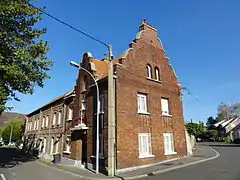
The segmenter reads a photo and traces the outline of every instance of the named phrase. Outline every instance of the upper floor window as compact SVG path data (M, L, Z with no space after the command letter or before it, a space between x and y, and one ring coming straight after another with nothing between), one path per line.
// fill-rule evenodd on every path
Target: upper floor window
M159 72L159 71L158 67L155 67L155 79L159 81L160 80L159 75L160 77Z
M68 110L68 120L72 120L73 114L73 109L69 107Z
M58 124L61 124L61 111L59 111L58 114Z
M152 78L152 69L150 65L148 63L146 67L147 71L147 78Z
M87 76L85 76L83 80L83 88L81 89L86 90L87 88Z
M44 127L45 123L45 117L43 117L42 122L42 127Z
M165 98L161 98L161 103L162 115L169 116L170 116L169 105L169 99Z
M137 98L138 108L138 113L147 113L147 96L144 94L137 94Z
M47 116L46 119L46 125L44 126L48 127L49 121L49 116Z
M56 111L53 115L53 120L52 125L55 125L56 123Z

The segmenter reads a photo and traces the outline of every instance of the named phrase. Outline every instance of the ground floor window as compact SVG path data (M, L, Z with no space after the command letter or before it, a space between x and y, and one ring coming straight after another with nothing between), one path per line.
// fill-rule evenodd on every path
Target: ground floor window
M66 152L70 152L71 148L71 141L70 137L67 137L66 142Z
M54 138L51 138L50 153L51 155L53 153L54 145Z
M152 156L151 147L151 134L149 133L140 133L138 134L139 146L139 158L142 158Z
M164 142L164 154L167 155L171 154L175 154L174 149L174 145L173 134L170 132L165 133L163 134Z

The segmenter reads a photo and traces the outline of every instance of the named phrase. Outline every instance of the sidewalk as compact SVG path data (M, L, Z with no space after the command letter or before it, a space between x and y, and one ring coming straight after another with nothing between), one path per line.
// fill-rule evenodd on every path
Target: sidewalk
M95 173L89 170L77 168L73 166L65 165L55 165L48 161L42 160L37 161L43 163L46 165L51 166L56 169L72 175L80 177L82 179L96 180L117 179L127 180L128 179L136 179L145 177L153 175L170 171L184 167L199 163L209 160L217 158L220 154L208 146L197 146L193 153L193 155L189 157L186 157L171 161L155 163L154 165L147 167L143 168L139 168L132 171L123 172L119 172L117 176L112 178L100 173L96 175Z

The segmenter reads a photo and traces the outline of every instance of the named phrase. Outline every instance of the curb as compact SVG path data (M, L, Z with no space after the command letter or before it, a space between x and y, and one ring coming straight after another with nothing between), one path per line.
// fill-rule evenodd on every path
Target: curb
M208 158L193 162L177 166L169 168L166 169L153 172L151 173L154 174L160 174L171 171L182 168L190 166L201 163L215 159L219 157L220 155L220 153L214 149L212 147L208 146L210 149L216 153L216 155L212 157ZM145 174L141 175L129 177L124 178L124 180L129 180L142 178L147 177L149 177L148 174Z
M148 174L144 174L130 177L122 177L118 176L110 178L111 177L101 178L89 177L85 177L81 175L70 172L66 170L55 167L50 165L51 164L46 164L40 161L34 161L42 166L49 167L58 171L63 172L70 175L81 178L91 180L121 180L130 180L142 178L147 177L149 177ZM157 171L151 172L151 174L161 174L167 172L173 171L174 170L179 169L190 166L201 163L215 159L219 157L220 155L220 153L214 149L212 147L208 146L216 155L215 156L204 159L197 161L196 161L181 165L169 168Z

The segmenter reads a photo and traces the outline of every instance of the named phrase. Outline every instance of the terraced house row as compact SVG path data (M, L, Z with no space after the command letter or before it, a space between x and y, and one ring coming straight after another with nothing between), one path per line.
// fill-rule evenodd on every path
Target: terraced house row
M167 58L161 41L158 37L157 30L144 20L140 24L138 33L124 53L120 55L113 60L114 68L114 73L115 117L116 121L115 134L115 148L114 152L109 152L108 147L109 136L108 125L108 59L104 58L100 60L94 58L92 54L88 52L83 54L80 65L91 73L98 83L100 94L100 107L99 122L100 126L99 135L99 140L100 170L108 170L108 155L114 156L115 160L115 167L116 171L128 168L186 155L187 151L181 96L181 90L179 82L173 68L169 63L169 58ZM80 67L77 80L73 90L59 97L40 108L28 114L27 119L25 136L28 141L28 146L39 149L39 156L46 158L51 158L51 154L58 151L62 154L62 161L84 167L95 169L96 151L96 130L97 108L96 89L92 77L82 69Z

